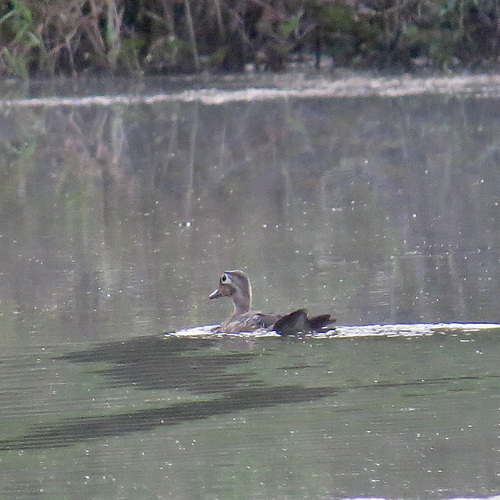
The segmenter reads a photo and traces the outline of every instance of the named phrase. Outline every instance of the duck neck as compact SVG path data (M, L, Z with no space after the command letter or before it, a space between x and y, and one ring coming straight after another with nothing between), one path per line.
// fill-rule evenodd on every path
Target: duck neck
M233 295L233 300L234 308L233 317L237 315L244 314L250 311L251 305L251 293L247 296L239 292L238 292Z

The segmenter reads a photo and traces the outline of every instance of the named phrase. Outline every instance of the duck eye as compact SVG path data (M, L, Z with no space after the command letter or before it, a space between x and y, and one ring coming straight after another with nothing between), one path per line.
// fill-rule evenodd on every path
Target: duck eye
M229 277L225 274L223 274L220 279L220 282L223 284L227 283L229 281Z

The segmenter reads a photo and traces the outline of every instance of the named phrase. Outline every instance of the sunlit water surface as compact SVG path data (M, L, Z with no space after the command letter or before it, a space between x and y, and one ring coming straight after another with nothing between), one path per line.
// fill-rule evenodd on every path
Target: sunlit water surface
M168 99L121 98L81 100L87 89L73 88L78 100L43 102L44 92L37 87L32 105L15 93L0 103L0 333L2 344L0 360L0 498L87 498L270 499L365 497L409 498L492 497L500 492L500 289L500 176L500 101L482 94L325 96L303 97L297 92L250 100L211 90L209 100L171 90ZM244 268L253 280L255 308L286 312L305 305L312 313L330 312L338 318L337 330L321 335L284 339L272 333L215 336L208 327L223 320L231 310L230 302L207 300L222 270Z

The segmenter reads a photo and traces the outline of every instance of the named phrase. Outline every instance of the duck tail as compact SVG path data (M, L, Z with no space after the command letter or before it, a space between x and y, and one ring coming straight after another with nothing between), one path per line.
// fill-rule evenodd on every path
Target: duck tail
M333 323L337 320L328 314L319 315L309 318L305 309L299 309L284 316L274 323L272 329L282 336L288 336L306 333L323 332L329 329L328 325Z
M310 318L308 318L309 323L312 330L317 331L323 329L329 325L330 325L336 322L336 318L332 318L331 315L327 314L323 314L323 315L314 316Z

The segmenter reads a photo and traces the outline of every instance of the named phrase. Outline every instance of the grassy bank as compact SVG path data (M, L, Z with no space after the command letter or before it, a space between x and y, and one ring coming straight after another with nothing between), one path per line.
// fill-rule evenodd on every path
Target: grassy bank
M0 3L0 75L27 78L31 76L75 75L87 72L115 74L148 74L211 71L241 71L249 64L274 71L285 70L290 63L305 60L318 67L323 61L333 61L340 66L408 71L424 66L440 70L457 68L484 69L497 64L500 45L500 0L325 0L43 0L11 0Z

